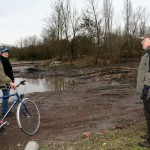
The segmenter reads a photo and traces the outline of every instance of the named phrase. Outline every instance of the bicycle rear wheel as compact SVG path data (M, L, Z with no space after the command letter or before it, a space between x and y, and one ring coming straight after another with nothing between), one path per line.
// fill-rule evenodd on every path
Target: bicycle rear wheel
M30 135L31 135L35 134L38 130L40 125L40 115L39 110L35 103L29 99L27 98L26 98L18 105L17 112L17 121L19 126L25 134Z

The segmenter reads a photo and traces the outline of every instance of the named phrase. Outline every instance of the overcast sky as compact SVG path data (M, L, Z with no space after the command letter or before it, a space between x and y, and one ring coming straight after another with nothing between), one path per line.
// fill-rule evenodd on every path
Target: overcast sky
M50 4L52 0L0 0L0 44L8 44L15 45L20 38L24 38L35 35L39 38L41 34L42 30L42 29L45 25L43 19L49 16L50 16L50 8L51 10ZM134 9L138 7L139 6L145 7L149 13L150 16L150 0L131 0L133 8ZM116 13L120 13L123 8L123 0L112 0L113 4ZM87 0L74 0L77 8L81 9L84 5ZM101 1L103 0L98 0Z

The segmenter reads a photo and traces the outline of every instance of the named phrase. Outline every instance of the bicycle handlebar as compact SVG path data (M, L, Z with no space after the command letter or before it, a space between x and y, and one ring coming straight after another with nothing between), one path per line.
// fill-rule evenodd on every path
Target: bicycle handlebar
M25 85L25 81L26 82L24 79L23 81L19 81L21 82L15 87L19 87L21 85Z

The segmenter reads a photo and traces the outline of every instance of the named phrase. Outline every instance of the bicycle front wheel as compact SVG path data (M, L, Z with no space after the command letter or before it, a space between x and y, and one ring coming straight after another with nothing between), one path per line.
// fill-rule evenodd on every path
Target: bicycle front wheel
M40 115L39 110L35 103L29 99L27 98L26 98L18 105L17 112L17 121L19 126L25 134L30 135L31 135L35 134L38 130L40 125Z

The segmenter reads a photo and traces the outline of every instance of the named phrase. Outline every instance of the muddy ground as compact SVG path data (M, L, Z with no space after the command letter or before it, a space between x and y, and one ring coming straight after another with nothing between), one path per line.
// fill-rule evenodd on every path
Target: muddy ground
M65 69L49 68L45 70L44 68L31 69L32 73L27 73L15 71L15 77L29 77L31 78L53 76L64 77L68 77L73 78L74 82L71 83L66 89L62 91L58 91L38 93L26 94L26 96L32 99L37 104L41 114L41 123L40 130L35 135L31 136L26 135L18 128L15 116L10 117L6 118L10 125L6 126L4 130L0 132L0 149L23 149L28 141L32 140L36 140L40 146L44 144L48 145L54 142L60 142L76 140L82 138L83 133L87 132L89 133L100 134L108 130L112 130L117 129L126 128L140 121L144 120L143 110L143 106L135 90L137 70L139 62L139 60L135 60L137 61L124 63L117 65L98 67L85 67L77 69ZM16 69L18 64L13 64ZM26 63L24 63L18 63L22 65Z

